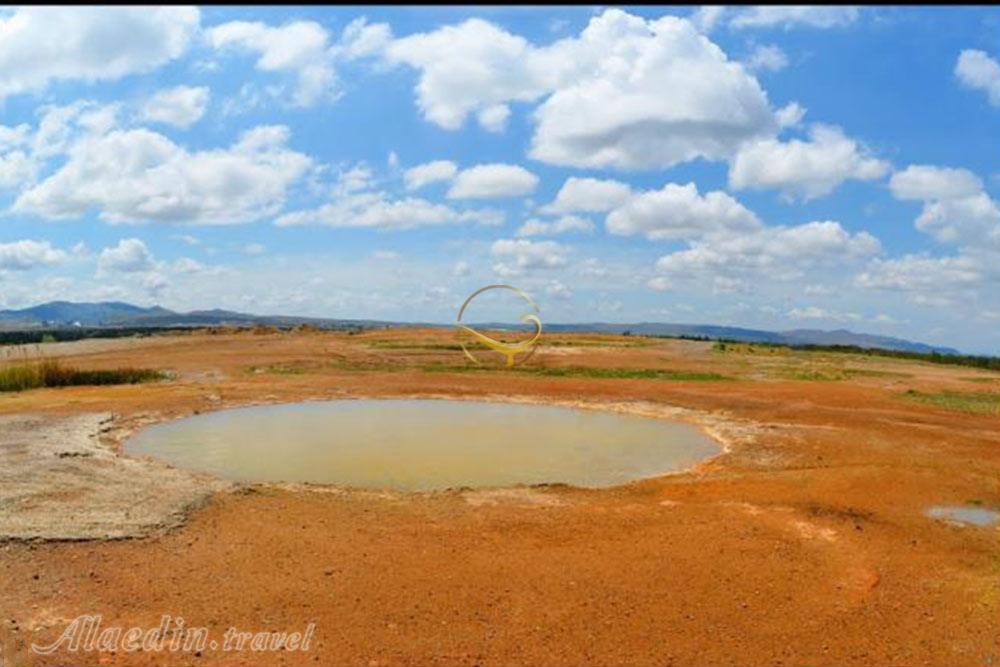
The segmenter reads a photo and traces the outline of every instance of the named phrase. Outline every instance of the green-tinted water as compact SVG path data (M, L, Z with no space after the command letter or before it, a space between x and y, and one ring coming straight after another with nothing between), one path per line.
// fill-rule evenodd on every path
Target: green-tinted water
M184 419L147 428L126 443L126 453L155 455L175 465L238 480L313 482L343 486L427 490L461 486L478 487L559 482L588 487L611 486L688 467L720 451L718 445L694 426L648 418L547 406L438 400L349 400L274 405L227 410Z

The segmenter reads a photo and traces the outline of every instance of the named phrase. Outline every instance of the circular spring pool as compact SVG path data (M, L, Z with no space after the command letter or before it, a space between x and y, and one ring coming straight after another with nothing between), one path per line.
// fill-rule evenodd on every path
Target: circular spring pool
M445 400L347 400L248 407L203 414L146 428L125 443L126 453L155 456L181 467L237 480L307 482L359 487L428 490L462 486L480 487L546 483L564 483L586 487L612 486L685 468L719 452L719 445L693 425L643 417L551 406Z

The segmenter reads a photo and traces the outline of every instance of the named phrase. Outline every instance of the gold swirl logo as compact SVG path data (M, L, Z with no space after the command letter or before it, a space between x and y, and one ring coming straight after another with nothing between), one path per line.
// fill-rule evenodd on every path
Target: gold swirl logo
M538 315L539 309L536 303L521 289L505 284L496 284L483 287L475 291L465 300L458 314L456 327L460 333L468 334L473 339L485 346L505 356L507 368L514 366L517 354L526 353L520 361L521 364L533 355L542 331L542 324ZM520 316L520 321L534 325L535 329L534 334L527 339L514 343L508 343L496 340L462 323L462 317L468 305L478 296L486 291L500 289L512 291L526 301L531 307L533 311ZM468 349L464 340L460 340L460 344L467 358L478 364L482 363Z

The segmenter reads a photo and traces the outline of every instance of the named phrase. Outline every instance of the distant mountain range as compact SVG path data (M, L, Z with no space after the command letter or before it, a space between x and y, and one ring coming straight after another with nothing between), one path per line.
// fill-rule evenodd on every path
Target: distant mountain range
M193 311L182 313L155 306L147 308L121 302L84 303L60 301L55 301L19 310L0 310L0 330L14 330L86 328L145 327L154 328L204 326L252 326L256 325L289 326L308 324L323 328L387 326L410 324L398 322L300 317L294 316L262 316L219 309Z
M440 324L279 316L261 316L217 309L179 313L157 306L145 308L122 302L82 303L55 301L23 309L0 311L0 330L62 329L79 327L100 328L128 327L231 326L249 326L258 325L289 326L307 324L322 328L410 326L444 326ZM927 353L958 354L958 350L895 338L854 332L842 329L830 331L810 329L801 329L779 332L722 326L661 323L644 323L624 324L595 322L571 324L545 324L545 331L557 332L631 333L637 335L684 336L793 345L844 345ZM506 327L498 323L484 323L480 326Z

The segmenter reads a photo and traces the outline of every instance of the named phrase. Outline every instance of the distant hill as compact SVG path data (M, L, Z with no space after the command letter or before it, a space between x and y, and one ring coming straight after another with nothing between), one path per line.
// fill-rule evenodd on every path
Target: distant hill
M713 339L726 339L739 341L782 344L794 346L815 345L839 345L926 353L959 354L958 350L947 347L935 346L891 337L853 332L841 329L834 331L802 329L779 332L712 325L697 325L657 323L618 324L598 323L589 324L547 325L548 331L598 331L610 333L621 333L628 331L637 335L702 337Z
M430 326L451 326L436 324L278 316L264 316L217 309L179 313L157 306L146 308L120 302L81 303L58 301L18 310L0 310L0 330L58 329L80 327L103 328L125 327L236 326L270 325L275 326L290 326L308 324L321 328L378 327L419 325ZM645 322L628 324L594 322L575 324L545 324L545 330L552 332L589 332L662 336L679 336L794 345L841 345L925 353L958 354L958 350L888 337L847 331L842 329L833 331L802 329L781 332L712 325L660 323ZM478 326L504 328L509 325L495 323L483 323Z
M180 313L157 306L146 308L119 302L79 303L58 301L18 310L0 310L0 330L60 329L86 327L90 328L139 327L159 328L166 327L215 326L251 326L256 325L293 326L299 324L309 324L324 328L332 328L374 326L386 326L393 323L370 320L349 320L284 316L262 316L218 309L195 311Z
M172 311L157 306L146 308L120 302L80 303L61 301L55 301L19 310L8 310L0 311L0 324L20 324L26 327L53 326L111 326L138 318L171 315Z

